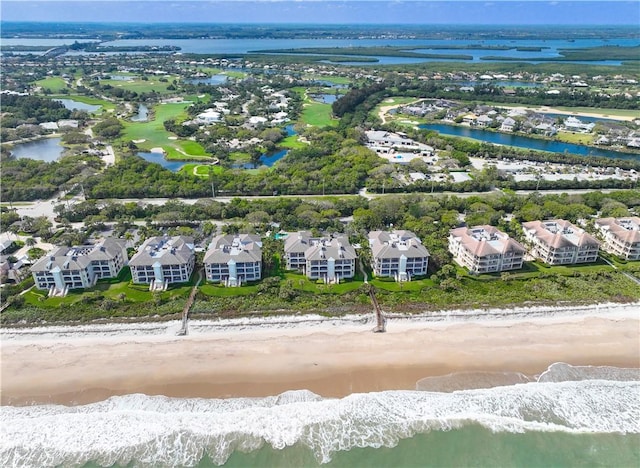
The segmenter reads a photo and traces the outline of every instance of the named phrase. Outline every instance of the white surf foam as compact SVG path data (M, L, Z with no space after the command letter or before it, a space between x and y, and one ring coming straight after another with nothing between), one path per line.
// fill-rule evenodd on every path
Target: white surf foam
M351 395L341 399L324 399L308 391L295 391L268 398L206 399L181 399L135 395L113 397L99 403L73 407L50 405L27 407L3 407L0 416L0 466L81 466L91 460L104 466L133 464L140 467L177 466L194 466L206 453L215 463L223 464L236 449L244 452L258 449L266 442L278 450L299 443L310 448L320 463L328 462L336 451L349 450L355 447L393 447L401 439L432 430L447 430L475 422L497 432L554 431L598 433L640 433L640 383L596 380L519 384L512 386L444 393L412 391L394 391Z

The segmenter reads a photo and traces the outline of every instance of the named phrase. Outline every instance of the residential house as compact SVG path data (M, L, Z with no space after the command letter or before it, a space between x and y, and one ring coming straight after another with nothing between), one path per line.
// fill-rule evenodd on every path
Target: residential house
M519 243L493 226L485 225L470 227L463 227L451 230L449 237L449 251L453 254L455 262L476 274L514 270L522 268L525 251L524 247Z
M87 288L93 286L98 279L116 277L128 259L126 248L126 241L121 239L108 238L97 244L68 247L59 247L51 253L40 258L31 268L36 288L49 291L49 296L65 296L69 289Z
M595 225L605 240L603 248L607 251L626 260L640 260L640 217L614 218L602 218L595 221Z
M350 244L347 237L343 236L335 237L312 237L308 231L301 231L287 236L284 247L287 269L296 269L302 272L310 279L322 279L327 282L338 282L343 279L355 277L355 262L357 256L354 249Z
M150 284L150 290L166 290L169 284L187 282L191 276L195 265L195 249L193 238L185 236L168 237L166 235L147 239L138 250L129 262L133 282L137 284Z
M591 132L595 126L594 122L586 123L582 122L581 120L573 116L569 116L564 120L563 124L566 129L570 131L573 131L587 133Z
M213 238L204 257L204 264L207 281L221 282L228 286L239 286L246 281L256 281L261 279L262 263L262 242L259 236L250 234L240 234L236 235L221 235Z
M476 120L476 124L478 127L482 127L482 128L490 126L493 122L493 119L487 115L483 115L485 114L479 116Z
M515 130L517 123L513 118L509 117L508 117L503 120L501 125L500 130L506 132L512 132Z
M600 242L580 228L565 220L557 219L544 221L535 221L523 223L525 237L532 246L532 254L547 264L552 265L583 263L593 262L597 260Z
M413 232L404 230L395 230L391 231L371 231L368 237L372 255L372 266L374 275L381 277L393 277L397 282L410 281L413 276L426 275L429 257L429 251L422 245L421 241Z

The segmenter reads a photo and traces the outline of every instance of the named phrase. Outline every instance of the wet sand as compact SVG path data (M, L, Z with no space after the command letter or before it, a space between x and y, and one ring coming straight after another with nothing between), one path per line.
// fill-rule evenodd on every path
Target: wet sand
M271 395L294 389L308 389L325 397L340 397L351 393L416 388L416 382L422 378L458 372L518 372L530 375L540 374L556 361L576 365L607 365L621 367L640 367L640 311L634 306L613 314L595 312L588 315L457 322L389 321L387 333L372 333L370 325L302 325L291 328L237 329L208 332L184 337L168 336L150 336L68 337L20 340L4 339L1 344L1 403L6 406L39 403L82 404L101 400L110 396L134 393L180 397L255 397Z

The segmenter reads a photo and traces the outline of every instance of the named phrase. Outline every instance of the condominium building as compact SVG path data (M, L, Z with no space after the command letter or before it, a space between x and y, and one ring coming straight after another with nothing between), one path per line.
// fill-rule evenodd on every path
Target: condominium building
M607 251L627 260L640 260L640 217L628 217L624 218L602 218L595 221L595 225L605 240L603 248Z
M392 277L397 281L410 281L413 276L427 274L429 251L422 245L421 241L413 232L404 230L394 230L392 231L371 231L368 237L372 255L372 266L374 275L381 277Z
M223 235L214 237L211 242L204 258L204 264L207 281L221 282L228 286L238 286L247 281L261 280L262 258L262 243L259 236L248 234L241 234L237 235Z
M338 282L343 279L355 277L355 263L357 256L355 251L345 236L313 238L309 232L303 231L288 236L285 242L285 256L288 269L297 269L302 272L310 279L322 279L327 282Z
M532 244L532 255L550 265L557 265L593 262L597 260L600 243L595 238L566 220L557 219L544 221L535 221L523 223L523 227L526 240Z
M65 296L69 289L87 288L93 286L98 279L116 277L127 262L126 240L121 239L107 238L97 244L68 247L59 247L53 252L39 259L31 268L36 288L49 291L49 296Z
M169 284L189 281L195 265L195 250L193 238L185 236L177 236L173 237L161 236L147 239L132 258L129 263L133 282L139 284L150 284L150 290L166 290Z
M493 226L485 225L471 227L463 227L451 230L449 237L449 251L453 254L455 262L466 268L471 272L476 274L514 270L522 268L525 251L524 247L519 243Z

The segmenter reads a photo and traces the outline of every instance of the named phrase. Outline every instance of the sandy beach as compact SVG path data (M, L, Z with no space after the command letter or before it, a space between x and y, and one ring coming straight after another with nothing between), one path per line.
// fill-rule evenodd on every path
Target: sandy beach
M418 317L410 319L389 318L387 333L372 333L372 324L359 318L341 323L330 321L288 323L284 318L276 325L220 323L209 328L192 323L189 336L178 337L168 324L152 325L167 329L160 334L155 331L138 335L130 333L126 325L109 333L90 333L80 330L25 336L4 333L1 345L1 404L14 405L37 403L81 404L98 401L113 395L140 393L178 397L254 397L271 395L294 389L308 389L325 397L340 397L351 393L399 389L415 389L417 381L426 377L471 371L520 372L531 376L539 374L556 361L579 365L640 367L640 304L626 305L603 305L580 309L542 310L524 316L516 311L495 311L476 321L470 311L467 319Z

